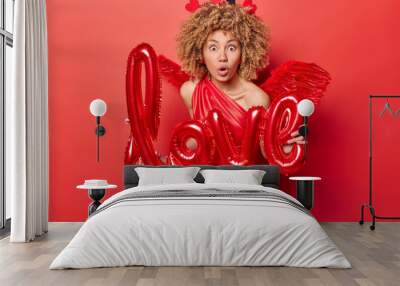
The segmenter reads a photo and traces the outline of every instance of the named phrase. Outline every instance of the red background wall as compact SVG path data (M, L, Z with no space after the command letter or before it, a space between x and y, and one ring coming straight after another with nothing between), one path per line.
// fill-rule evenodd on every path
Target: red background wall
M185 0L158 1L154 0L141 1L123 0L116 1L96 0L47 0L49 60L50 174L49 221L80 221L86 218L89 199L85 191L75 189L84 179L104 178L121 186L124 151L130 128L123 122L127 115L125 100L125 71L127 57L131 49L141 42L149 42L156 51L176 61L176 47L175 38L181 23L189 14L184 8ZM400 14L400 1L394 0L321 1L317 0L265 0L255 2L258 6L257 14L270 26L272 34L272 49L271 58L273 67L290 59L317 63L330 72L333 80L324 98L310 121L311 132L308 164L300 174L321 176L323 180L317 183L314 213L320 221L354 221L359 219L359 205L368 198L368 94L400 94L400 40L398 33ZM376 117L374 123L376 127L374 153L376 204L380 215L395 214L400 197L396 181L397 175L396 168L400 152L398 146L400 118ZM175 124L189 117L178 94L168 84L164 83L161 119L158 147L162 154L166 153L171 130ZM108 103L108 112L102 120L108 132L101 140L101 163L96 163L95 119L89 112L89 103L96 98L102 98ZM293 190L293 185L284 181L283 188ZM377 103L376 114L383 105L382 101ZM392 106L399 108L400 104L393 102Z

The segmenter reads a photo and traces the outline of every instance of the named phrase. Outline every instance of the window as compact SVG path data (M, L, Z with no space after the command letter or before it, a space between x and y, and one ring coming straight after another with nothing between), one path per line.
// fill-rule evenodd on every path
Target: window
M5 230L5 226L9 227L10 217L11 217L10 206L11 205L10 196L5 187L5 171L4 167L5 153L5 101L6 95L11 92L11 69L13 61L12 49L13 47L13 33L14 11L14 0L0 0L0 230L0 236Z

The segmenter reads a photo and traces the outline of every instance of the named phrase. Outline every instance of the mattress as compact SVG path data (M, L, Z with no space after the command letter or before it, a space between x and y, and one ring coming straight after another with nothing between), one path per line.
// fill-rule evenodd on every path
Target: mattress
M152 266L277 266L351 268L350 263L327 235L316 220L297 200L278 189L255 185L229 184L205 184L191 183L185 184L142 186L127 189L109 198L98 209L82 226L75 236L50 265L50 269L109 267L137 265Z

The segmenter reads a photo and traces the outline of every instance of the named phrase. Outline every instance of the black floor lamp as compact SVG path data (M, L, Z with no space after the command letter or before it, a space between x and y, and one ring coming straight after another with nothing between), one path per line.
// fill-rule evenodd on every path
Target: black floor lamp
M314 112L315 108L314 104L311 100L307 99L302 99L297 105L297 110L300 115L303 116L304 122L304 124L300 126L299 131L298 131L300 135L304 137L305 144L304 153L304 160L308 159L307 158L307 148L309 131L308 126L308 119Z
M359 222L360 226L364 224L364 210L365 208L369 209L372 217L372 224L370 227L371 230L375 230L376 219L389 220L400 219L400 217L378 216L373 205L372 194L373 196L372 175L373 175L372 170L373 155L372 148L373 125L372 122L372 108L374 99L379 99L386 98L387 100L383 110L381 111L379 116L382 117L385 112L389 112L393 116L398 116L398 114L392 110L388 101L389 98L398 99L400 98L400 96L390 95L370 95L369 98L369 197L368 204L363 204L361 207L361 218Z
M99 138L104 135L105 135L106 129L102 126L100 122L100 118L105 114L107 110L107 106L105 102L103 100L99 99L95 99L90 103L90 107L89 108L92 115L96 117L96 127L95 131L97 142L97 162L101 161L100 160L100 142Z

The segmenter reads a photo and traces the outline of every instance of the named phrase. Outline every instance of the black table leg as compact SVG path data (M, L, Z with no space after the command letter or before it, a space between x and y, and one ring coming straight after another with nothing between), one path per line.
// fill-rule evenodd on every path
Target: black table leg
M105 189L90 189L88 190L89 196L93 201L89 206L88 209L88 213L89 217L93 212L97 211L96 210L101 204L100 200L104 197L105 193Z
M311 210L313 206L314 202L314 181L310 180L301 180L297 181L297 200L301 202L308 210Z

